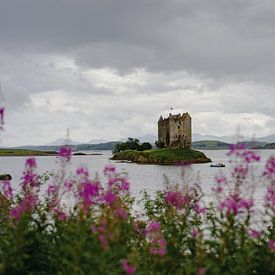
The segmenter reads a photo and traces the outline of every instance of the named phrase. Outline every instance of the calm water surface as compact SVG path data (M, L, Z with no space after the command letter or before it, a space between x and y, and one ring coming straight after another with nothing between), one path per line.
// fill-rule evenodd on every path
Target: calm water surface
M184 179L183 176L183 168L175 166L155 165L143 165L131 163L119 163L108 159L112 156L112 151L97 151L103 155L73 156L70 169L73 173L78 166L86 166L94 177L98 171L100 177L103 178L102 172L106 164L114 164L117 168L118 172L127 172L131 185L131 193L136 196L139 196L140 192L145 189L151 194L158 190L162 190L164 187L165 179L164 174L168 178L170 183L175 184L183 184L183 182L187 182L191 183L199 180L203 189L211 199L211 189L213 185L215 176L219 171L223 171L225 174L230 172L231 162L230 164L225 150L208 150L203 152L214 161L212 162L222 162L227 166L224 168L211 168L209 164L194 164L184 170ZM13 177L12 183L14 187L18 186L22 173L24 169L25 157L0 157L0 173L10 173ZM36 157L38 165L38 173L42 173L48 171L58 169L58 164L56 161L56 157L50 156L46 157ZM275 155L275 150L260 150L259 152L262 157L261 162L255 166L255 175L257 172L261 173L264 168L265 162L271 155ZM264 185L261 180L257 180L257 189L255 193L256 199L260 202L262 201L264 193Z

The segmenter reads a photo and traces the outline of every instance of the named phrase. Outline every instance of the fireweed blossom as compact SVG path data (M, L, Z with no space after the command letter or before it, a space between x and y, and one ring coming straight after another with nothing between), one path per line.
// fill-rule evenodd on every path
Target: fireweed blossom
M241 143L236 143L238 144L230 144L229 146L229 150L227 154L229 156L234 155L239 156L241 153L245 148L245 144Z
M102 246L104 250L108 250L109 248L109 238L111 237L109 233L108 232L108 223L107 219L103 218L104 219L101 219L98 226L97 226L94 224L92 224L90 229L94 234L98 234L98 239Z
M268 207L275 208L275 185L272 186L272 185L267 187L267 191L265 197L265 206Z
M269 240L268 245L269 249L273 252L275 252L275 240Z
M178 191L167 191L165 194L165 200L168 205L176 207L178 209L180 209L186 206L188 206L191 200L191 198L187 195L180 194L182 193Z
M5 108L4 107L0 107L0 130L4 129L3 128L4 122L4 116Z
M208 210L207 209L206 207L202 207L199 202L196 202L194 208L196 212L196 213L200 215L201 214L206 214L204 213Z
M103 172L105 176L110 177L114 177L115 175L116 170L115 166L111 165L106 165Z
M239 160L239 163L234 167L232 173L231 171L232 178L234 178L241 181L245 179L248 175L249 169L249 165L255 162L259 162L261 158L260 155L252 150L246 149L244 144L240 143L236 144L231 144L230 147L229 151L226 155L236 157L237 160Z
M37 173L36 175L35 170L37 166L35 158L30 158L26 160L25 166L25 170L21 179L22 180L21 184L23 188L23 190L27 191L27 189L31 189L39 186L39 183Z
M234 194L227 197L220 203L219 209L222 210L226 210L227 213L232 213L235 215L236 215L242 210L246 210L249 212L250 212L253 205L253 200L251 199L247 199L241 198L238 194Z
M247 231L249 232L248 233L252 238L257 239L261 237L263 233L263 232L257 230L251 229Z
M266 177L271 178L275 176L275 156L271 156L266 163L265 168L263 175Z
M13 188L12 190L11 184L9 180L5 180L1 182L1 191L10 201L13 197Z
M28 193L30 194L25 194L25 195L21 201L19 202L17 206L10 211L10 216L18 221L21 217L22 215L27 213L31 214L34 210L38 202L38 195L36 194L32 194Z
M80 187L80 191L79 196L82 201L84 210L86 211L89 209L91 205L95 205L99 200L99 194L100 186L98 182L93 182L88 180L85 182L81 183Z
M69 146L64 146L60 147L60 148L58 152L58 157L62 160L66 162L70 162L72 155L72 148Z
M216 186L212 188L212 192L213 191L218 194L223 192L224 188L228 185L228 181L227 177L222 174L220 174L215 176L215 180Z
M160 223L153 221L149 221L145 231L146 236L148 240L149 246L149 253L152 255L160 256L162 257L166 255L167 251L166 246L167 248L167 243L165 239L161 230L161 226Z
M131 275L131 274L135 274L136 270L136 268L134 266L130 265L128 261L126 260L122 260L121 265L122 270L126 272L126 274Z
M23 192L23 196L15 206L11 209L10 214L11 217L17 219L15 220L19 220L24 213L33 213L39 200L38 198L39 188L39 183L37 173L36 175L35 170L37 166L35 158L30 158L26 160L25 166L25 170L23 173L23 177L20 179L22 180L21 185Z

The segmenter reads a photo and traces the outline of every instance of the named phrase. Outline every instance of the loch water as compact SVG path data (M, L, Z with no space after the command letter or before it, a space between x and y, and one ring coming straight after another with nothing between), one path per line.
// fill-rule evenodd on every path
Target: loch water
M215 175L221 172L225 174L229 174L233 164L229 161L226 150L208 150L203 152L214 162L221 162L225 164L226 168L211 168L209 163L201 164L193 164L187 167L160 165L150 165L130 163L122 163L110 160L113 152L109 151L85 152L88 153L97 153L100 155L73 156L71 163L68 168L73 174L78 166L84 166L88 168L92 176L96 176L96 172L102 180L104 179L103 172L104 167L108 164L112 164L116 166L117 171L123 173L127 173L131 186L131 194L139 198L142 190L146 190L149 194L153 194L158 190L163 190L165 183L168 180L170 184L177 184L182 185L187 183L192 184L199 181L203 190L207 195L210 200L211 198ZM12 184L15 189L18 187L24 168L26 157L0 157L0 174L9 173L13 176ZM266 161L271 155L275 155L275 150L258 150L262 160L253 167L253 171L257 184L255 192L255 197L258 202L262 202L264 195L265 183L260 179L265 166ZM37 171L40 174L49 171L59 169L57 158L53 156L44 156L42 157L36 157L38 166Z

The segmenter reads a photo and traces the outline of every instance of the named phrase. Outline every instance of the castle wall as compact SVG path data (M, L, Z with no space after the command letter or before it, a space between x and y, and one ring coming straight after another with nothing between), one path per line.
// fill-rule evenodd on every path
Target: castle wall
M191 119L190 114L186 113L182 115L179 115L181 114L175 115L169 114L169 117L165 119L161 118L158 123L158 141L164 143L165 147L174 148L186 148L191 149L191 137L192 133L191 124Z

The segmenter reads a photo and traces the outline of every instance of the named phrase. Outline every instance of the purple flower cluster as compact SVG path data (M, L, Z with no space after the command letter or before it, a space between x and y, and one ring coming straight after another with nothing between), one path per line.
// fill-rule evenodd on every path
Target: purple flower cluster
M136 270L136 268L134 266L130 265L128 261L127 260L123 260L121 263L121 267L123 271L125 271L126 274L129 275L135 274Z
M145 231L145 233L149 243L149 253L153 255L162 256L162 257L166 255L167 251L166 247L167 245L167 243L165 239L161 230L161 226L160 223L153 221L149 221Z
M269 249L273 252L275 252L275 240L269 240L268 245Z
M30 158L26 160L25 167L25 171L23 172L22 183L23 190L27 191L27 189L31 189L39 186L38 177L36 173L35 174L35 170L37 166L35 158Z
M65 162L69 162L72 156L72 148L69 146L61 146L58 153L59 158L65 161Z
M180 193L182 192L176 191L167 191L165 194L165 200L168 205L176 207L178 209L179 209L183 208L190 203L191 199L188 195L184 195Z
M103 218L104 219L101 219L98 226L94 225L96 224L91 225L91 231L94 233L98 234L98 239L100 242L102 246L105 250L109 249L109 240L113 239L113 237L112 233L108 233L108 223L107 219Z
M268 206L272 208L275 208L275 186L273 185L267 187L267 192L265 196L265 206Z
M99 198L99 191L100 187L99 183L95 182L87 181L83 183L82 183L80 188L80 197L82 198L83 202L83 206L86 211L91 207L89 206L96 204Z
M3 180L5 181L1 181L1 191L8 199L12 199L13 197L13 190L11 186L11 184L9 180Z
M253 204L253 200L252 199L248 199L240 198L241 197L237 194L233 194L223 200L220 204L220 210L224 210L225 209L227 213L232 213L235 215L237 215L238 214L240 210L244 209L248 211L252 208Z
M213 191L217 193L222 193L224 189L224 185L225 187L228 183L228 182L227 178L224 175L220 174L215 177L215 180L216 186L212 188L212 192Z
M38 196L35 194L27 193L29 194L25 194L25 195L21 201L19 202L17 206L10 211L10 216L18 221L21 217L24 214L29 213L31 214L34 210L38 202Z
M4 116L5 108L4 107L0 107L0 130L4 129L3 128L4 122Z
M271 156L268 160L265 166L264 174L262 175L269 177L275 176L275 156Z
M23 192L23 196L15 207L11 209L10 214L11 217L17 220L19 220L23 214L28 213L32 213L37 205L38 203L39 183L37 173L36 175L35 170L37 166L35 158L30 158L26 160L26 161L21 184Z

